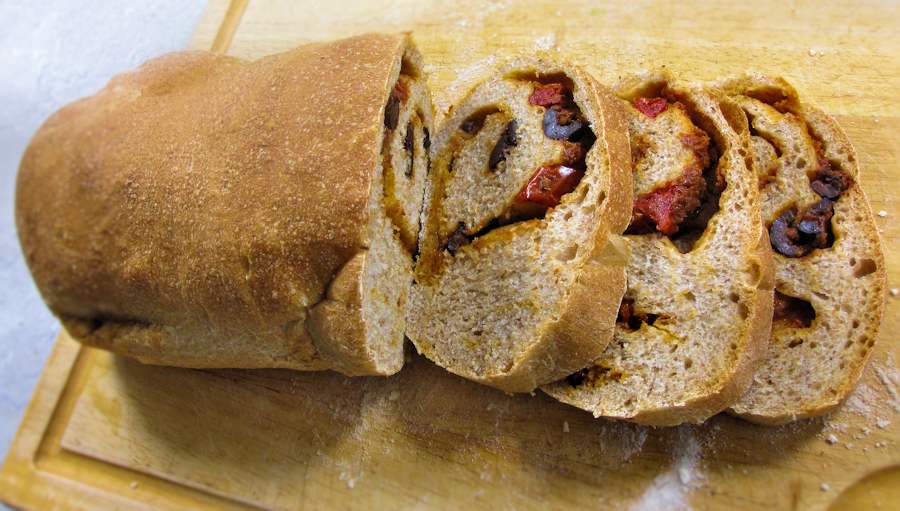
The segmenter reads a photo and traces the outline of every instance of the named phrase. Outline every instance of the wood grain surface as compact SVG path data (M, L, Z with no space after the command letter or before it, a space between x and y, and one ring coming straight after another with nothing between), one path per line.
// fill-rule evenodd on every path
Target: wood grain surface
M349 509L466 508L525 509L900 509L900 342L900 298L889 296L881 337L860 385L842 409L828 417L775 428L751 425L723 415L702 425L657 430L599 420L540 394L512 396L453 377L415 355L395 377L348 379L335 374L280 371L200 371L146 366L78 345L64 334L58 340L0 475L0 499L27 509ZM665 66L687 78L704 79L754 69L787 77L805 99L836 115L856 147L861 161L863 187L872 202L883 237L891 287L900 285L898 180L900 176L900 110L893 96L900 88L900 8L896 3L776 2L630 2L626 5L598 5L592 2L380 1L341 3L212 0L191 46L253 58L308 42L372 31L411 30L428 63L429 81L440 110L451 104L471 81L499 59L517 52L553 51L583 65L608 84L637 69Z

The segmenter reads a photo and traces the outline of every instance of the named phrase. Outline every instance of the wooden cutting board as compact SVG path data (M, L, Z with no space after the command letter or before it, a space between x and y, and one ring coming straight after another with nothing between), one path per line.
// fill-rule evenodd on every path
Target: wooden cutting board
M776 428L754 426L725 415L702 425L657 430L599 420L540 394L511 396L453 377L415 355L395 377L348 379L332 373L308 374L286 371L200 371L147 366L82 347L62 333L48 362L0 476L0 498L14 506L32 509L235 509L512 508L756 509L900 509L900 342L900 301L889 296L881 338L860 385L843 408L829 417ZM437 105L443 109L463 90L462 84L502 56L519 51L558 50L610 84L629 70L664 65L688 78L707 79L752 68L788 77L807 99L836 114L857 147L862 165L862 180L883 231L890 282L900 286L898 179L900 175L900 109L895 95L900 91L900 10L894 2L878 2L852 7L812 2L767 1L754 6L735 1L712 8L697 2L633 2L615 7L584 2L376 1L319 3L286 1L254 2L212 0L191 45L253 58L304 43L371 31L411 30L426 58Z

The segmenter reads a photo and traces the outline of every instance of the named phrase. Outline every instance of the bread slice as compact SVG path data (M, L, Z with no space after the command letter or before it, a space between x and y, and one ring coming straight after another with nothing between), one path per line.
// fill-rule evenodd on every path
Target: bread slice
M449 113L433 141L431 172L427 187L419 257L410 302L407 334L421 353L452 373L511 392L528 391L579 369L598 356L610 338L616 310L624 289L625 248L616 238L628 224L631 196L627 133L621 108L614 96L578 68L543 57L513 59L498 68L493 76L476 85Z
M878 232L865 196L859 185L858 159L851 144L834 119L819 110L800 102L795 90L782 79L750 74L720 83L720 87L742 107L749 120L761 193L763 220L770 230L775 263L776 306L769 350L748 391L731 408L731 412L756 423L775 424L821 415L835 408L853 390L877 337L884 306L885 268ZM801 220L806 222L806 231L817 231L796 239ZM785 221L793 213L796 221Z
M201 52L175 53L150 61L136 71L115 77L100 93L61 109L36 133L21 163L16 196L17 225L25 257L44 299L76 340L154 364L195 367L334 369L349 375L394 373L402 367L406 307L426 174L433 113L419 54L406 35L368 35L307 46L252 62Z
M651 425L674 425L685 422L699 422L726 408L743 393L766 345L772 313L772 262L760 217L758 193L752 179L747 121L733 102L697 85L677 83L665 74L644 74L627 80L616 90L629 114L635 182L634 212L628 232L632 255L628 268L628 289L619 311L614 340L592 366L542 389L551 396L604 417Z

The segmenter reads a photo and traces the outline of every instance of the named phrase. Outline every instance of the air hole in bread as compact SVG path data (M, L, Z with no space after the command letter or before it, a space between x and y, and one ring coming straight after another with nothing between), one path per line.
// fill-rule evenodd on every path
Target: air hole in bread
M855 329L859 328L860 324L859 320L855 319L854 318L851 325L852 329Z
M866 257L865 259L861 259L857 265L855 265L853 274L855 278L861 278L866 276L875 272L877 268L875 261Z
M539 73L536 71L533 70L529 71L514 71L503 76L507 79L544 84L550 84L561 83L570 91L574 91L575 87L574 81L564 73Z
M684 365L685 369L688 369L692 367L693 363L692 359L688 358L687 357L684 361Z
M736 305L738 305L738 310L739 316L743 319L747 319L749 315L749 308L742 302L740 302Z
M576 256L579 248L577 244L573 244L568 246L556 254L556 259L562 262L567 262L573 260Z
M801 157L797 159L796 164L797 168L802 169L804 169L807 165L807 161L803 158Z
M776 290L775 293L773 311L773 321L788 327L797 328L809 328L816 316L815 308L806 300L788 295Z
M414 79L419 79L419 70L417 66L406 56L404 56L401 61L401 67L400 74L408 76Z
M578 371L568 376L565 380L570 386L575 387L586 385L590 386L600 382L611 381L621 382L627 377L627 373L602 363Z
M788 99L787 95L779 87L769 86L762 86L755 89L745 91L743 94L757 100L770 105L783 114L786 106L784 102Z
M796 338L792 339L788 342L788 347L790 348L794 348L800 346L804 343L803 339Z
M759 262L755 261L751 261L745 273L748 279L747 284L750 287L756 288L759 287L762 276L762 272Z
M687 291L682 294L682 295L685 299L692 302L696 301L696 297L691 291Z
M643 312L635 308L634 300L626 297L621 301L617 318L617 324L627 331L637 331L645 324L649 326L654 326L657 322L661 323L665 323L670 319L666 315Z
M739 295L735 292L731 292L728 296L728 299L734 303L738 303L740 299Z
M731 129L740 134L745 134L748 130L748 124L745 116L741 108L731 100L727 99L723 99L723 100L716 102L725 119ZM746 151L745 153L742 148L739 152L742 156L746 156Z

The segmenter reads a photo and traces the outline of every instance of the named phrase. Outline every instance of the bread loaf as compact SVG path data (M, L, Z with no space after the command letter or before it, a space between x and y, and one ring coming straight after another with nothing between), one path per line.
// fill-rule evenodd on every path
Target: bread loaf
M592 412L596 416L625 420L648 425L673 425L685 422L699 422L726 408L744 392L768 340L772 311L772 262L760 216L757 188L752 180L748 128L740 109L731 101L698 85L678 83L665 74L646 74L627 80L616 90L628 112L634 170L635 201L628 233L632 254L628 269L628 289L619 310L614 339L593 365L543 389L553 397Z
M625 246L616 238L626 227L632 199L627 134L622 111L614 96L578 68L543 57L514 59L500 66L492 76L474 86L451 110L433 140L431 173L427 185L420 250L408 317L408 336L420 352L452 373L511 392L528 391L579 369L598 356L611 337L615 312L624 290Z
M350 375L395 373L402 366L406 308L428 158L433 113L419 54L406 35L366 35L328 43L308 45L252 62L203 52L176 53L154 59L136 71L117 76L101 92L61 109L38 131L23 158L17 184L16 221L25 257L44 299L75 340L150 363L192 367L334 369Z
M721 82L719 86L739 104L749 119L758 184L761 191L763 220L769 229L775 263L776 294L771 342L767 354L748 391L730 408L733 413L757 423L774 424L824 414L837 406L853 389L875 343L884 307L885 267L878 232L868 203L859 183L859 161L851 144L834 119L815 108L800 102L795 90L785 80L753 74Z

